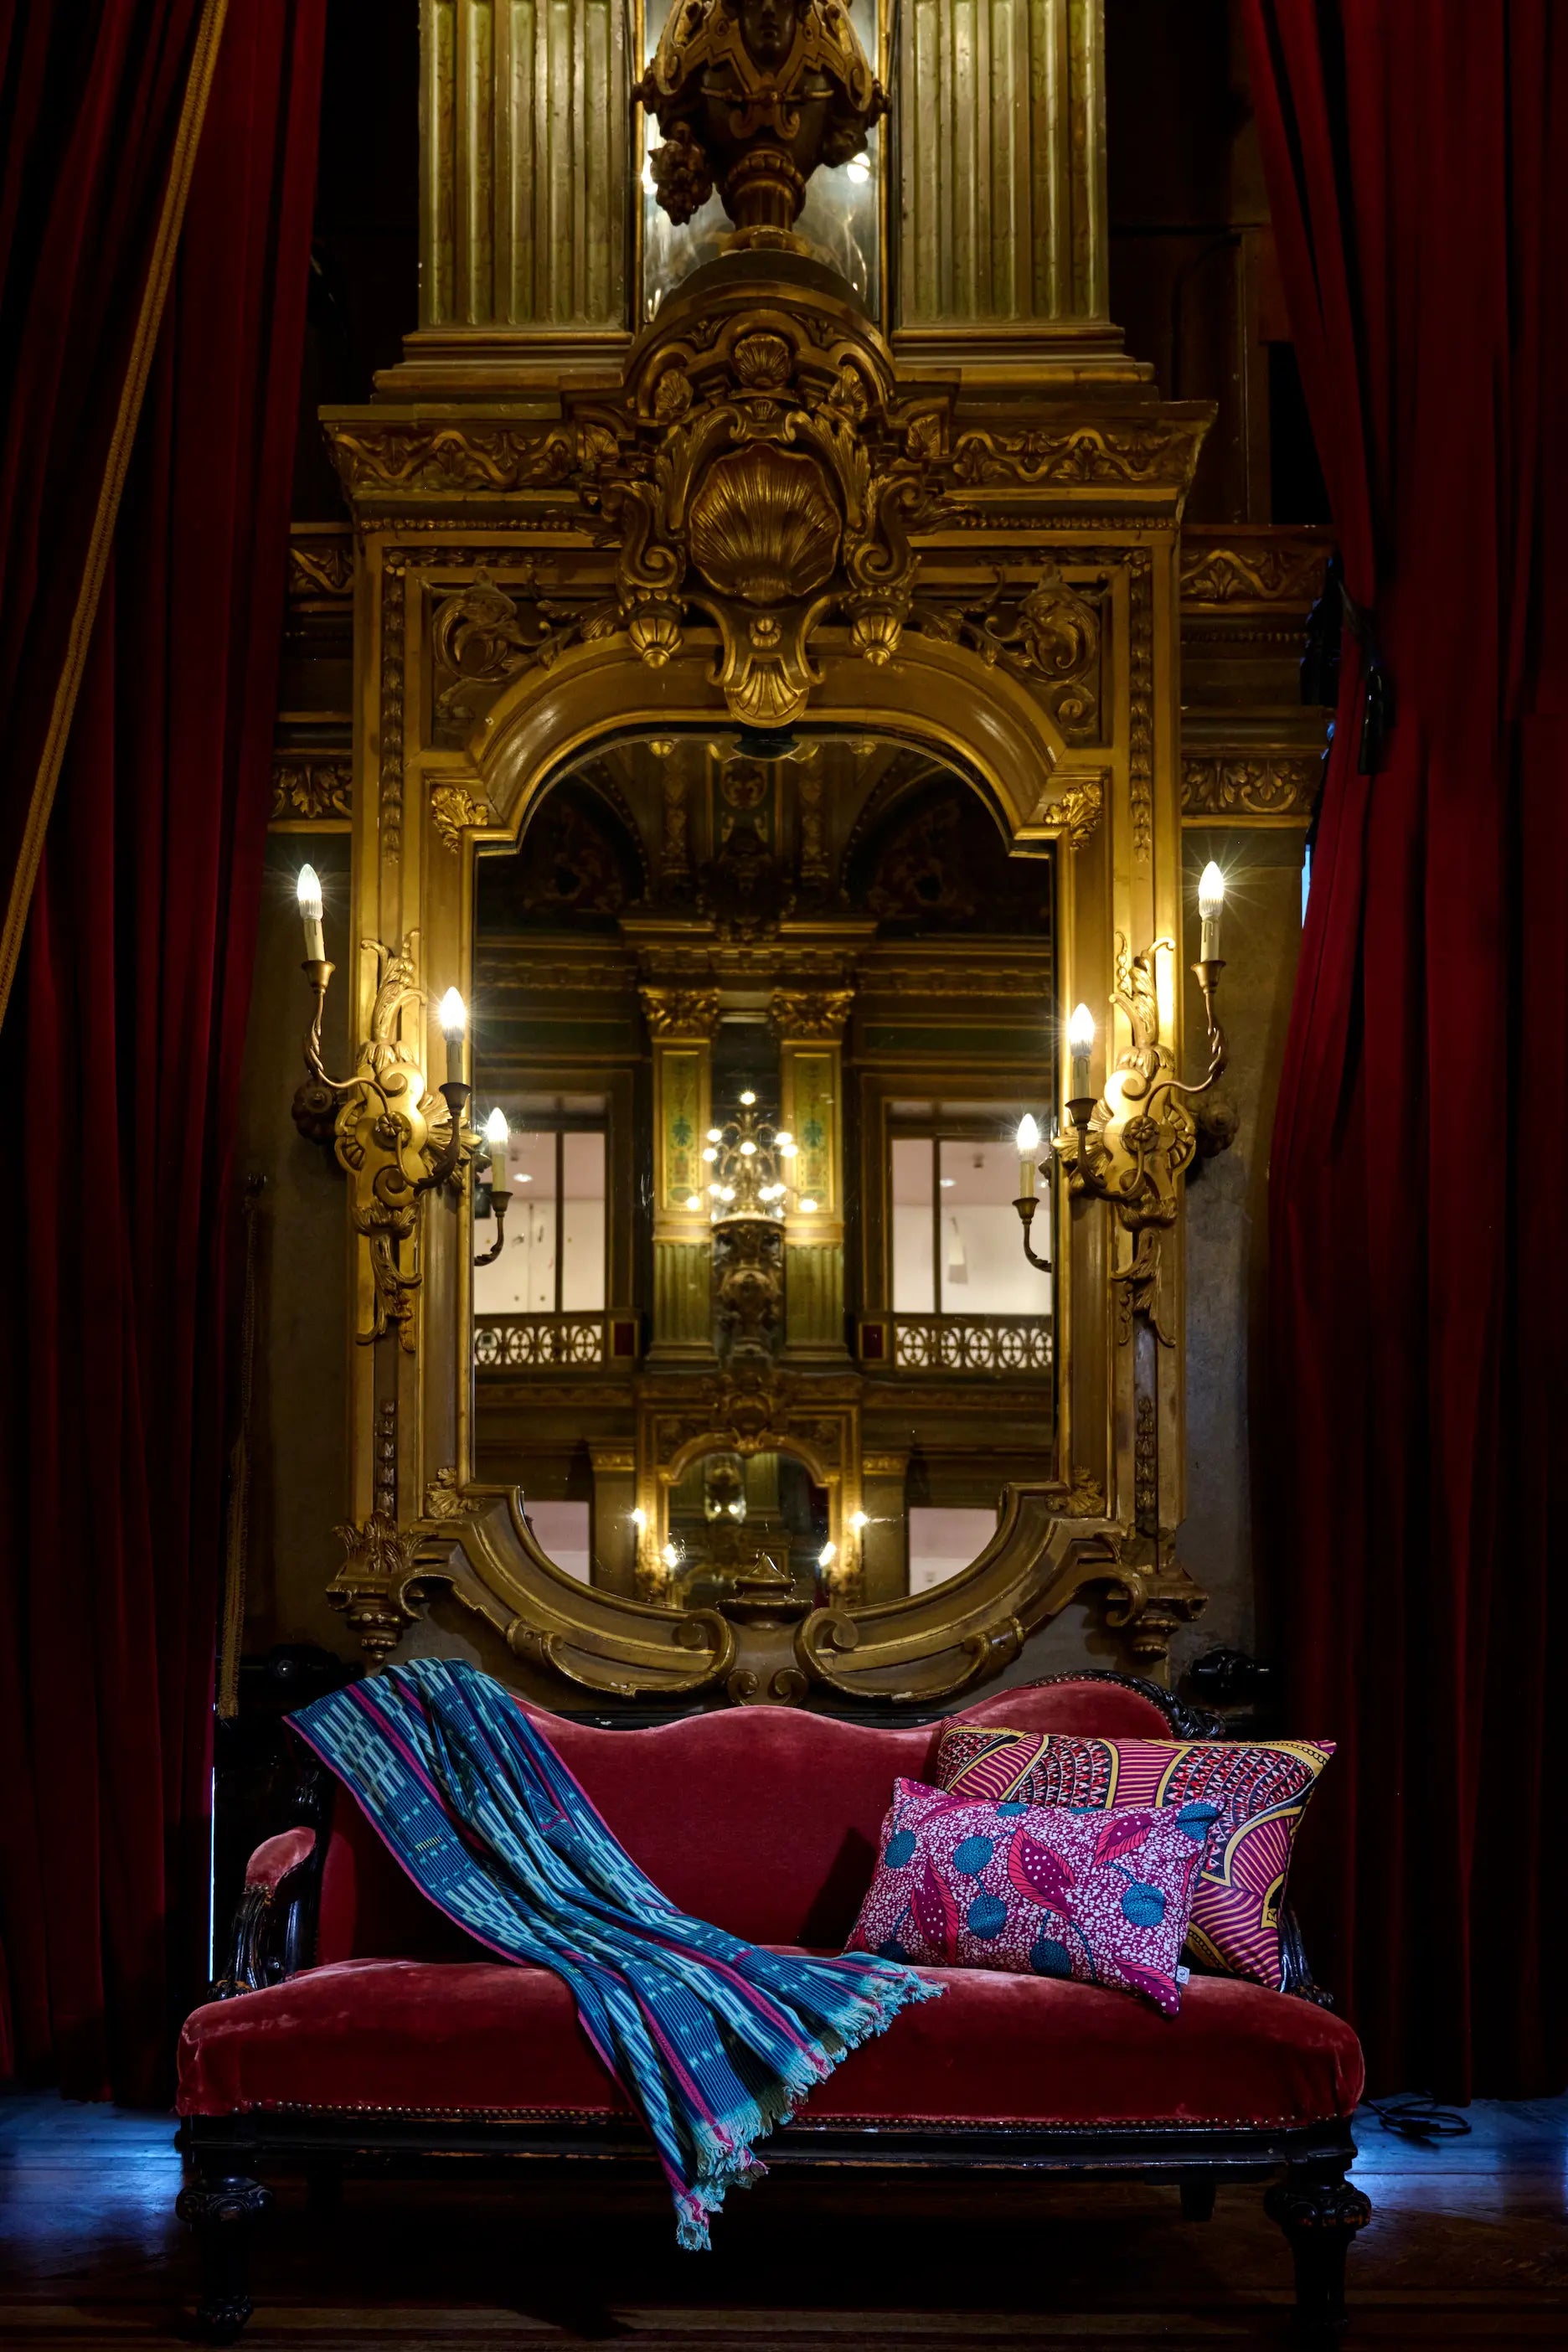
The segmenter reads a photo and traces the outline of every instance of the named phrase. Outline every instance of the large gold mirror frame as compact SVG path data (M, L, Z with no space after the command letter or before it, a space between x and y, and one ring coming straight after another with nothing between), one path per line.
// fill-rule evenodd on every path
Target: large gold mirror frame
M1110 1016L1119 939L1138 951L1181 933L1176 653L1177 526L1207 414L1139 393L1068 404L1018 387L900 381L881 338L823 274L773 283L752 271L670 299L632 352L622 391L436 411L386 404L328 417L357 539L353 937L415 946L429 1003L473 973L476 856L520 838L542 793L591 747L615 736L805 722L922 747L975 785L1019 856L1050 850L1059 1007L1086 1000L1108 1025L1096 1083L1127 1039ZM1160 1672L1172 1632L1205 1598L1173 1556L1183 1507L1181 1223L1162 1237L1165 1336L1121 1307L1113 1278L1124 1240L1104 1203L1058 1193L1055 1249L1058 1381L1053 1451L1037 1482L1007 1489L993 1540L966 1570L919 1594L869 1605L814 1608L765 1575L742 1580L717 1608L657 1606L563 1574L535 1544L515 1492L475 1482L469 1334L474 1233L468 1188L455 1182L424 1199L398 1330L351 1349L355 1536L333 1593L374 1654L464 1631L522 1687L678 1700L935 1702L1001 1670L1049 1616L1087 1597L1143 1669ZM718 524L752 504L764 517L797 482L714 475L758 442L816 468L781 562L804 564L799 591L760 589ZM362 1225L353 1235L359 1333L375 1325L375 1277ZM760 1444L779 1415L762 1378L731 1415ZM357 1034L369 1035L375 976L369 956L355 977ZM441 1067L433 1013L412 1042L427 1076ZM1161 1017L1180 1056L1181 989L1164 989Z

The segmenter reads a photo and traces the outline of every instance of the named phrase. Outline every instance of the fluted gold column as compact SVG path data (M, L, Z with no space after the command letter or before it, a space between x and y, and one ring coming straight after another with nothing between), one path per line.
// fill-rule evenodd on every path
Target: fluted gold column
M798 1150L793 1166L794 1203L786 1218L784 1296L785 1358L795 1361L838 1362L848 1358L845 1337L842 1073L842 1033L854 1002L851 990L780 988L772 992L770 1018L780 1045L782 1126L792 1133Z
M1149 373L1125 358L1108 310L1103 0L905 0L897 16L893 89L897 171L892 200L894 341L900 356L962 365L967 374L1044 364L1077 382L1137 382Z
M521 368L616 359L629 341L632 200L637 176L630 92L629 14L622 0L421 0L420 324L387 388L480 394L515 387Z
M720 1013L717 989L647 986L639 991L652 1046L654 1164L653 1326L648 1361L655 1366L712 1360L711 1226L706 1187L710 1171L700 1157L711 1117L711 1045Z

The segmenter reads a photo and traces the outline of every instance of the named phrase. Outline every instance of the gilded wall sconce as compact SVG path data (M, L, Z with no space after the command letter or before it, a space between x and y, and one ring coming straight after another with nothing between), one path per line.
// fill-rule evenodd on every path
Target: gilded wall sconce
M1163 937L1135 957L1123 935L1117 934L1114 1003L1125 1016L1131 1037L1096 1097L1089 1078L1096 1028L1088 1006L1076 1006L1067 1031L1071 1088L1066 1102L1069 1127L1052 1141L1070 1194L1106 1201L1130 1245L1126 1260L1110 1272L1119 1300L1119 1339L1130 1339L1133 1315L1142 1315L1163 1345L1174 1345L1162 1317L1160 1236L1176 1222L1179 1182L1198 1150L1197 1127L1189 1105L1214 1087L1226 1067L1226 1045L1214 1008L1223 961L1217 954L1225 879L1212 861L1200 881L1201 952L1192 968L1204 998L1208 1056L1205 1076L1194 1084L1179 1079L1173 1048L1162 1039L1161 958L1174 954L1174 941ZM1032 1166L1017 1202L1026 1255L1038 1266L1027 1237L1033 1207ZM1019 1129L1020 1156L1026 1140Z
M395 952L377 940L362 943L375 955L377 983L367 1036L352 1076L335 1080L325 1069L321 1050L326 995L335 967L325 956L321 888L314 869L304 866L297 888L307 948L303 969L312 992L314 1006L303 1052L309 1076L293 1100L295 1123L310 1140L331 1143L352 1184L352 1221L369 1244L374 1286L372 1327L357 1335L368 1345L394 1328L405 1350L414 1349L413 1294L422 1281L417 1261L417 1226L420 1200L460 1176L478 1140L463 1125L470 1090L462 1076L467 1013L458 990L448 989L436 1016L446 1039L447 1074L435 1097L426 1087L420 1044L404 1036L405 1017L427 1003L426 992L418 984L415 931Z

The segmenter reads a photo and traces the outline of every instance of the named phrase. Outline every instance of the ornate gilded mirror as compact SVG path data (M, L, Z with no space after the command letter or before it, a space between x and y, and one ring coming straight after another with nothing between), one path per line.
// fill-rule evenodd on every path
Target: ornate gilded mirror
M922 66L906 17L874 40L843 8L702 4L627 28L615 16L601 159L627 218L574 193L578 168L542 121L531 152L574 223L571 317L525 320L514 303L521 214L488 246L468 233L500 185L494 126L521 101L503 82L437 71L430 83L428 315L370 406L328 415L356 533L353 961L347 972L360 1059L334 1082L320 1058L319 1017L299 1117L348 1178L355 1262L354 1522L332 1591L368 1648L477 1644L490 1663L558 1704L937 1701L995 1673L1069 1603L1085 1600L1136 1664L1161 1669L1173 1628L1203 1600L1174 1555L1183 1514L1183 1179L1196 1149L1188 1094L1212 1080L1216 951L1195 968L1209 1014L1209 1076L1186 1079L1176 676L1177 540L1206 411L1163 403L1105 315L1099 12L1052 7L1028 34L1049 166L1010 197L1005 253L965 231L952 249L971 292L921 277L921 224L968 167L945 53ZM333 970L318 923L308 949L318 1013ZM1064 1066L1068 1013L1094 1032Z
M814 1601L889 1601L923 1591L967 1566L993 1537L1003 1487L1053 1475L1055 1419L1051 1276L1026 1262L1019 1242L1017 1126L1026 1112L1047 1124L1055 1097L1054 857L1048 846L1016 858L984 793L949 762L885 739L799 729L784 737L700 732L622 738L576 761L540 798L517 845L480 857L474 893L474 1123L506 1120L508 1140L474 1191L473 1407L478 1475L519 1488L541 1548L608 1590L677 1606L770 1560ZM1086 720L1098 701L1100 580L1082 597L1078 672L1058 693ZM746 1476L723 1508L714 1503L718 1465L740 1464ZM1034 1240L1048 1256L1054 1189L1047 1180ZM741 1393L757 1429L731 1426Z

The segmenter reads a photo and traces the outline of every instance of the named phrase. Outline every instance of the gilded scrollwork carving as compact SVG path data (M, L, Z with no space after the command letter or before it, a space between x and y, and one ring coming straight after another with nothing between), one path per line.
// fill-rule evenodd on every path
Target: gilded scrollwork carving
M616 593L620 619L643 661L660 668L682 648L691 610L708 616L721 643L715 674L732 718L755 728L784 728L800 718L816 678L809 646L817 625L835 609L847 619L852 648L875 667L892 657L910 612L917 564L910 533L935 519L940 499L924 442L889 408L888 369L862 324L844 311L826 346L796 313L752 312L723 321L674 322L669 337L652 350L636 392L642 446L616 457L595 476L595 494L618 542Z
M1048 561L1033 582L1016 586L998 569L989 593L963 604L921 600L911 614L911 624L951 643L963 643L990 665L1001 664L1038 692L1066 738L1074 741L1093 740L1099 730L1100 621L1096 603L1065 580L1058 564Z
M1184 490L1208 420L1154 421L1114 426L1076 418L1058 425L1009 431L974 429L959 435L953 452L953 477L961 486L1079 487L1120 484L1146 488L1168 482L1173 490Z
M342 537L313 533L307 539L297 525L289 541L287 592L291 602L321 598L345 599L353 593L354 552L345 527Z
M1181 800L1184 817L1309 817L1321 778L1321 757L1289 755L1268 752L1255 755L1184 757L1182 763Z
M1206 1606L1208 1596L1175 1558L1173 1532L1162 1528L1152 1539L1139 1534L1122 1534L1118 1542L1118 1566L1106 1581L1114 1597L1106 1612L1106 1623L1123 1637L1124 1645L1137 1667L1159 1671L1166 1665L1172 1637L1182 1624L1194 1622Z
M350 498L374 497L377 493L506 491L567 487L583 472L605 462L614 452L615 433L601 418L564 425L521 425L474 418L460 423L390 422L362 429L346 423L335 423L329 436L332 459Z
M273 759L273 822L341 820L352 817L353 778L353 761L344 758L279 755Z
M1240 604L1278 604L1309 606L1320 594L1330 550L1317 541L1305 542L1280 535L1246 543L1224 544L1199 538L1183 541L1180 570L1180 595L1184 604L1226 605Z
M503 589L482 565L470 583L446 595L437 606L430 630L437 686L435 709L437 720L473 720L479 711L482 688L496 688L537 663L548 665L572 638L573 608L545 593L537 561L531 561Z
M1074 1474L1056 1507L1058 1516L1072 1517L1102 1517L1106 1516L1107 1499L1102 1484L1089 1472L1080 1471Z
M460 1489L457 1466L450 1465L439 1468L426 1489L423 1500L423 1517L426 1519L441 1520L460 1517L466 1507Z
M415 1537L400 1531L395 1519L378 1507L362 1523L346 1523L334 1529L346 1553L344 1560L325 1589L328 1603L342 1612L367 1655L378 1664L393 1650L407 1627L418 1620L422 1597Z

